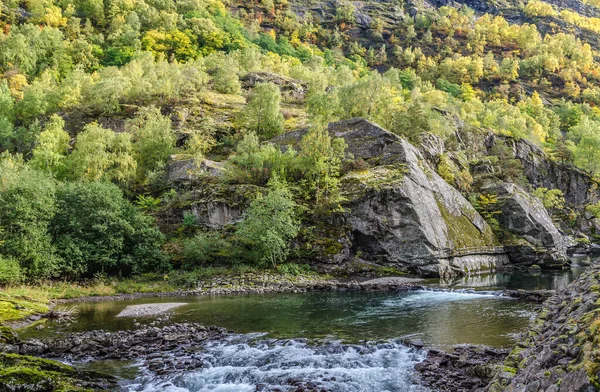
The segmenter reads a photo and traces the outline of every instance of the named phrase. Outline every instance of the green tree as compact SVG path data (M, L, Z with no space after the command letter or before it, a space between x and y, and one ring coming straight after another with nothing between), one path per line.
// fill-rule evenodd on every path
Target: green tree
M270 263L276 269L277 264L285 261L289 253L290 241L298 235L299 225L296 213L297 207L288 188L276 180L271 180L267 195L258 194L256 199L251 204L246 213L245 219L239 223L236 234L240 240L250 248L252 260L260 264Z
M0 225L2 236L0 243L0 253L7 257L12 257L19 261L22 270L30 279L38 279L54 277L58 273L59 259L56 255L49 232L49 225L57 210L55 198L55 182L49 175L24 165L22 161L5 155L0 161Z
M57 188L57 201L58 211L51 223L51 230L56 248L63 261L63 274L73 278L88 277L98 272L123 275L151 270L163 270L167 265L160 249L163 237L154 224L152 218L144 215L131 203L124 198L122 193L116 185L108 183L75 181L62 184Z
M248 130L255 132L263 139L269 139L280 134L283 130L284 118L280 111L280 101L281 99L279 87L272 83L258 83L251 92L248 98L248 103L240 113L238 120L239 124Z
M565 202L564 195L562 191L558 189L550 189L541 187L543 188L537 188L532 194L541 200L545 208L549 210L553 209L560 210L565 207Z
M135 159L137 163L138 179L146 179L150 173L159 170L163 168L168 158L175 150L175 144L176 138L172 129L171 120L167 117L162 115L159 108L154 107L145 107L138 110L135 118L128 123L128 127L133 137L133 150Z
M339 179L341 163L344 158L345 152L347 146L343 138L332 139L325 127L319 125L315 125L309 129L300 142L300 150L299 155L300 165L300 169L303 175L302 188L308 198L314 200L317 207L317 211L321 210L328 211L341 209L340 204L343 200L340 191L340 181Z
M53 115L45 125L43 130L38 138L38 142L33 151L33 157L30 163L38 169L50 172L56 175L63 173L65 165L64 162L67 156L69 149L70 136L64 129L65 121L57 115Z
M213 75L213 88L217 91L224 94L239 94L241 90L241 85L238 74L239 70L239 66L236 60L228 56L221 62L223 63L217 65L217 68Z
M96 123L85 125L83 132L79 134L74 149L67 162L71 178L95 181L103 179L108 180L125 181L132 178L136 170L136 163L131 154L132 150L131 136L127 133L117 134L111 130L102 127Z
M574 161L576 165L586 170L595 175L599 173L600 169L600 161L598 157L600 153L600 122L592 120L584 114L578 124L570 128L568 135L569 139L575 143L572 146Z

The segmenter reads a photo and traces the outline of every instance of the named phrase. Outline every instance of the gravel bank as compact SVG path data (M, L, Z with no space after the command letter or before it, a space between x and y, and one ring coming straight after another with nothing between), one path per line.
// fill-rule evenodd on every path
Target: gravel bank
M185 303L159 303L155 304L148 304L132 305L128 306L115 317L141 317L157 315L168 312L170 310L187 304Z

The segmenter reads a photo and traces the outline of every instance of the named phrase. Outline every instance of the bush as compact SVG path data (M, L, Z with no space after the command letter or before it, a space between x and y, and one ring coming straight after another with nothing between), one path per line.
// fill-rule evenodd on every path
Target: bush
M17 260L10 257L6 258L0 255L0 285L8 285L21 283L23 280L23 275L19 264Z
M249 256L257 265L266 265L271 264L276 269L279 262L284 262L289 254L290 241L298 235L299 225L296 214L297 206L293 199L290 191L285 185L272 180L269 192L266 196L259 195L251 204L246 213L246 217L239 225L236 234L241 241L250 248Z
M269 139L282 133L284 124L284 118L280 111L280 91L279 87L272 83L258 83L251 92L248 98L248 103L240 113L238 120L239 124L247 129L256 133L262 140Z
M122 275L150 271L163 271L169 267L160 249L163 237L156 227L152 218L145 215L135 206L123 197L122 193L116 185L108 183L73 182L60 185L57 191L57 202L59 210L52 222L51 229L57 251L64 261L63 272L73 278L90 277L99 272Z
M314 270L307 264L284 263L277 267L277 271L283 274L291 275L295 276L304 275L314 272Z
M188 269L200 266L202 267L220 261L225 261L228 251L231 246L229 242L221 237L218 233L202 233L195 236L194 238L184 241L183 248L183 252L184 268Z

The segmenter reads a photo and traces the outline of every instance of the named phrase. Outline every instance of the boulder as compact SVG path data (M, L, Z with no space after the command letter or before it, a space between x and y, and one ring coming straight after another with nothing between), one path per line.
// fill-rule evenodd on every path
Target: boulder
M502 212L496 217L501 227L506 233L505 246L508 252L511 263L525 265L531 265L536 264L547 267L556 267L561 266L567 261L566 254L566 247L563 235L559 232L541 201L517 185L509 183L485 186L482 191L489 194L494 194L498 196L497 209Z
M167 181L171 184L175 184L197 180L201 176L221 177L224 171L223 164L206 159L199 160L195 158L183 159L179 159L175 156L171 156L168 164L167 173Z

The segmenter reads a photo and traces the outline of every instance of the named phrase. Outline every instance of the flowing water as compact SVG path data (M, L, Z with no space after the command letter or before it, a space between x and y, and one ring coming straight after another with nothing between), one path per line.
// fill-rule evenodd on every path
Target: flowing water
M308 382L331 391L422 391L414 381L413 365L423 359L423 352L400 344L399 338L419 338L428 346L446 349L458 344L483 344L498 347L511 347L519 333L525 330L534 312L535 304L519 301L500 295L501 289L554 289L563 287L581 272L577 268L569 271L534 274L528 273L498 274L466 278L453 282L444 282L428 289L397 293L320 293L159 298L75 304L81 310L77 322L67 325L50 323L41 331L31 329L23 332L22 337L38 337L70 332L100 329L111 331L133 328L134 319L114 317L128 305L161 302L185 302L184 306L169 311L169 322L196 322L206 325L214 324L233 330L238 334L224 341L208 343L201 351L210 366L204 369L159 379L141 370L123 382L125 391L269 391L274 390L293 391L295 382ZM152 323L154 318L137 318L138 323ZM124 363L115 367L127 368Z

